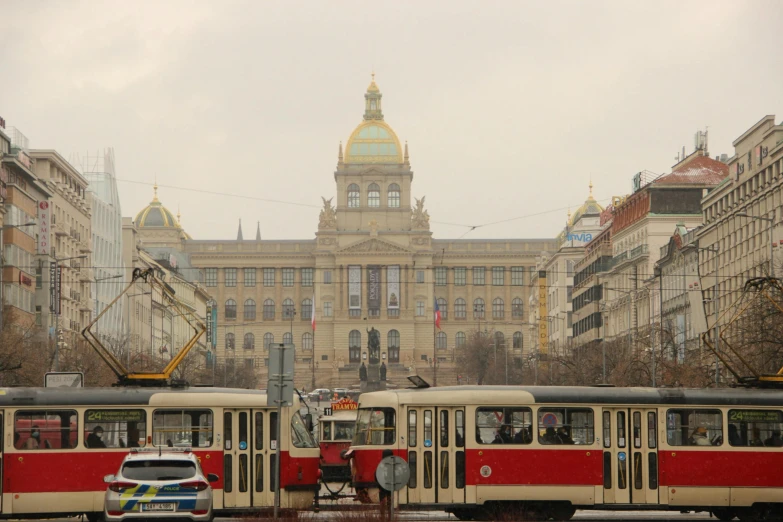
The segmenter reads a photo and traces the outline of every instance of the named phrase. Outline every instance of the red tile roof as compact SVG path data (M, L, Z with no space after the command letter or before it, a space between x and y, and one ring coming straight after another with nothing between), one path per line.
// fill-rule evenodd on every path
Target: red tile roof
M719 161L706 156L698 156L680 166L675 167L671 173L661 177L654 182L655 184L678 185L709 185L713 186L717 185L728 175L729 169L728 165Z

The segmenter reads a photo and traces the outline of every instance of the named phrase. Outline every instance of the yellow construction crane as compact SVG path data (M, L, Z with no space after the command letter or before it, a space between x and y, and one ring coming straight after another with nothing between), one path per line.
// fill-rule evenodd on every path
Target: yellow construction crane
M133 270L132 279L128 286L81 332L83 336L116 375L118 379L117 385L164 386L172 384L171 379L172 373L195 345L206 330L204 322L190 310L176 297L174 289L162 279L156 277L152 268L144 270L138 268ZM184 317L192 328L194 333L190 339L176 354L160 372L130 372L111 351L107 349L91 329L109 309L139 281L143 281L149 284L153 293L156 289L161 295L164 302L175 309L181 317Z
M783 387L783 367L775 374L762 374L747 360L747 354L743 355L739 349L733 345L726 335L731 332L732 327L742 320L751 309L753 304L765 300L772 304L783 315L783 308L778 298L773 295L777 291L778 295L783 295L783 287L777 278L769 277L760 277L750 279L745 283L743 292L733 304L723 312L717 322L731 314L731 318L720 331L720 335L722 351L716 349L711 330L701 335L704 343L720 360L734 376L740 385L754 387ZM736 366L731 360L732 355L736 362ZM748 295L752 295L751 299L747 299Z

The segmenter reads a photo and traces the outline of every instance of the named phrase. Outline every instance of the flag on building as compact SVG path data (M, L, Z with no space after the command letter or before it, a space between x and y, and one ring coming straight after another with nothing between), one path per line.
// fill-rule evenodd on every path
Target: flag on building
M441 317L441 312L439 308L437 298L435 298L434 305L434 316L435 326L439 329L441 329L440 325Z

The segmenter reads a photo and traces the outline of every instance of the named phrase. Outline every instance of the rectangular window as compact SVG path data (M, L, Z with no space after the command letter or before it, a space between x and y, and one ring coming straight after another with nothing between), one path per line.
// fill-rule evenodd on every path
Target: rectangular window
M323 270L323 284L332 284L332 271L330 270Z
M282 268L282 281L284 287L294 287L294 268Z
M416 273L416 283L419 284L423 284L425 281L425 274L423 270L417 270Z
M511 267L511 277L512 275L511 284L513 286L523 286L524 276L524 267Z
M594 415L592 409L584 408L540 408L538 413L539 443L548 445L553 444L577 444L584 445L593 443L595 439L594 434Z
M464 447L465 436L464 413L461 409L455 412L455 446L459 448Z
M237 281L237 268L224 268L225 278L225 287L236 287Z
M275 268L263 268L263 283L264 287L273 287L275 284Z
M466 286L466 273L467 269L464 267L455 267L454 270L454 286Z
M146 443L146 411L139 409L101 409L99 410L87 410L84 417L85 447L92 449L103 448L131 448L144 447Z
M358 412L354 437L352 445L389 445L394 443L396 439L395 434L395 410L392 408L361 408Z
M476 416L476 442L480 444L529 444L533 441L532 433L532 409L523 407L482 407L477 409Z
M154 446L170 446L211 447L213 440L213 415L211 410L201 409L189 409L185 410L157 410L153 411L152 430L153 442Z
M603 414L603 443L605 448L611 448L611 412L605 411Z
M783 441L780 436L783 428L783 413L779 410L728 410L728 438L730 446L777 447L783 447Z
M304 287L313 287L314 270L313 268L301 268L301 285Z
M408 487L414 489L417 487L417 454L414 450L408 453L408 461L410 476L408 484Z
M208 287L217 287L217 268L205 268L205 285Z
M641 448L642 444L641 437L642 430L641 419L641 412L635 411L637 412L633 412L633 432L634 448Z
M648 442L648 448L653 449L657 447L657 436L656 425L657 427L656 412L649 412L647 416Z
M417 441L417 410L410 410L408 413L408 443L409 447L416 447Z
M447 282L447 267L439 266L435 268L435 286L446 286Z
M323 302L323 316L326 317L331 317L333 316L332 307L332 302L325 301L327 302Z
M20 410L15 413L15 436L14 446L19 449L29 450L48 449L70 449L76 447L78 435L78 419L76 411L70 410Z
M448 447L449 441L449 433L448 410L442 410L438 413L440 413L439 425L440 431L440 447L444 448Z
M255 450L263 450L263 437L264 427L263 412L256 412L255 417ZM258 474L263 474L262 472Z
M417 301L416 304L416 316L424 316L425 314L425 305L424 301Z
M423 429L423 433L424 445L427 446L427 441L431 441L429 442L432 443L433 437L433 421L432 410L424 410L423 421L424 422Z
M256 287L256 268L244 268L244 276L243 274L244 282L244 287Z
M473 270L473 285L483 286L485 283L485 267L473 267L472 272Z
M504 279L505 267L492 267L492 282L493 286L504 286Z
M667 413L667 436L668 444L672 446L712 446L721 445L723 436L722 427L722 415L720 410L708 409L669 409Z

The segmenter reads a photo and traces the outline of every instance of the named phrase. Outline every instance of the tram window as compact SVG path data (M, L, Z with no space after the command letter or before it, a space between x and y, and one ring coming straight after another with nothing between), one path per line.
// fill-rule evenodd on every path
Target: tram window
M625 434L626 426L626 416L625 412L617 412L617 437L618 441L617 444L619 448L626 448L626 432Z
M323 421L322 426L322 441L326 442L327 441L331 441L332 439L332 433L331 429L332 423L329 421Z
M191 447L196 448L211 447L213 443L213 414L211 410L199 409L187 409L185 410L154 410L152 424L153 445L158 446Z
M657 429L656 412L648 412L647 416L648 428L648 448L653 449L657 447Z
M440 432L440 446L446 448L444 447L448 447L449 441L448 410L440 410L440 427L439 425Z
M247 412L239 412L239 434L240 450L243 442L244 443L247 448L248 428L248 416Z
M352 440L354 433L355 423L347 421L334 421L334 441L348 441Z
M440 477L439 484L442 489L447 489L449 486L449 451L440 451Z
M353 445L385 445L392 444L396 440L395 433L395 410L392 408L360 408L358 412L357 417Z
M776 447L783 447L783 440L780 435L783 428L783 412L776 410L728 410L728 439L731 446Z
M297 410L291 418L291 440L294 447L299 448L314 448L319 447L308 430L300 414Z
M417 487L417 452L411 450L408 454L408 459L409 471L410 473L409 478L408 487L414 489Z
M455 412L455 447L464 447L465 435L464 417L464 413L461 409Z
M530 444L532 440L532 410L529 408L496 406L498 407L486 407L478 408L476 414L476 442L482 444Z
M139 409L102 409L98 410L86 410L84 418L84 435L85 447L92 449L101 448L125 448L144 447L146 443L146 411Z
M591 444L595 441L594 426L594 414L592 409L584 408L540 408L538 412L539 443L547 445L558 444L573 444L584 445Z
M424 443L423 441L425 447L432 447L432 433L433 429L432 420L432 410L425 410L424 413Z
M633 428L634 448L641 448L641 434L642 430L641 421L641 412L633 412Z
M423 475L425 489L431 489L433 485L432 475L433 469L433 458L432 451L425 451L424 454L424 477Z
M263 450L263 441L264 425L263 412L255 412L255 450ZM261 491L260 489L256 491Z
M34 450L39 449L70 449L76 447L78 432L78 417L76 411L70 410L22 410L15 413L15 446L20 449ZM20 435L17 440L16 434Z
M721 445L723 437L722 426L722 415L720 410L698 409L669 409L667 413L667 441L670 446L712 446Z
M230 412L224 412L224 418L223 422L224 428L224 450L231 450L233 442L233 414Z
M605 411L603 414L603 443L605 448L611 448L611 412Z
M417 441L417 430L416 432L417 424L417 410L410 410L408 413L408 443L409 447L416 447Z
M277 433L277 412L269 412L269 427L270 449L276 449Z

